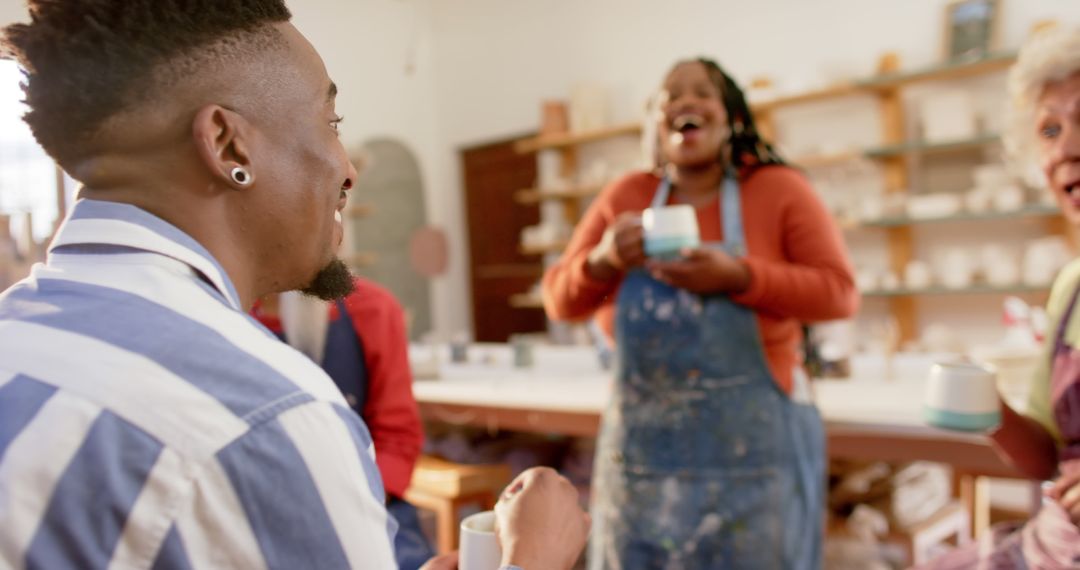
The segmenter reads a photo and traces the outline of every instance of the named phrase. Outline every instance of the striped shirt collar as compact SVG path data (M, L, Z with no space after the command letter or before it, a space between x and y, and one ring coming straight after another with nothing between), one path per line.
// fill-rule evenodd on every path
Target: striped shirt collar
M237 292L227 273L209 251L193 238L168 222L148 212L130 204L86 199L80 199L76 203L49 246L50 261L54 253L63 254L62 248L74 248L90 245L102 245L133 249L163 255L177 260L189 266L201 275L235 310L242 310Z

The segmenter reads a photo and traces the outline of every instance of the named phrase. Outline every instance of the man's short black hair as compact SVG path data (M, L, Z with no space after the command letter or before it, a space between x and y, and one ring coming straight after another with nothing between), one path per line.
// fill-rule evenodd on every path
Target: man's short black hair
M41 146L60 163L82 157L87 151L86 145L105 120L127 107L151 102L151 98L163 93L163 89L207 65L252 55L283 40L272 24L289 21L291 15L283 0L28 0L31 22L6 26L0 39L0 55L18 60L25 70L26 81L23 86L29 111L24 118Z

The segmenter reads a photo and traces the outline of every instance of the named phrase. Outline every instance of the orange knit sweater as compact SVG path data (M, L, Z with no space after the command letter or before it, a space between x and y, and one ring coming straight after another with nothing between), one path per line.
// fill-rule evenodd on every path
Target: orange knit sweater
M852 268L839 228L801 173L788 167L769 166L760 168L741 181L742 212L747 251L745 259L751 273L751 288L731 299L755 311L764 351L775 380L784 391L790 393L794 368L802 364L800 323L846 318L856 311L859 298L854 282ZM547 270L543 280L544 305L551 319L580 320L594 315L609 336L613 336L614 303L621 281L602 282L591 278L586 271L587 254L599 243L606 227L623 211L641 211L650 206L660 180L651 173L634 173L612 182L594 201L581 219L561 260ZM702 241L723 240L719 197L697 208L697 217Z

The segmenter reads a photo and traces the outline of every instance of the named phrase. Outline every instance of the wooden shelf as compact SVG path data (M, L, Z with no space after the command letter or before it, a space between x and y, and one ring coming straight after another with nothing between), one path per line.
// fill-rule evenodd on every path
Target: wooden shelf
M512 295L509 300L509 305L515 308L540 309L543 309L543 301L540 296L526 293Z
M377 262L378 258L377 254L370 252L359 252L344 257L343 259L348 266L360 268L372 266Z
M842 97L865 95L873 95L877 92L923 82L961 79L1008 69L1016 60L1016 52L1008 52L989 55L980 59L949 62L911 71L904 71L865 78L828 87L780 97L771 100L758 102L750 106L755 113L772 111L778 108Z
M509 263L490 265L482 265L475 268L475 277L482 279L523 278L538 279L542 277L544 270L543 264L538 260L533 261Z
M521 245L519 249L522 254L527 255L541 255L551 253L561 253L568 244L568 241L563 240L549 244L545 244L537 246L529 246Z
M878 160L909 154L937 154L975 149L993 144L1000 143L1001 139L998 135L983 135L975 138L934 143L929 143L922 141L913 141L867 149L860 151L849 151L829 154L806 155L790 159L790 163L803 168L825 168L844 164L861 159Z
M785 107L843 97L862 95L872 95L876 92L922 82L959 79L1005 70L1016 61L1016 54L1012 52L992 54L977 60L951 62L906 72L900 72L870 77L856 81L784 96L751 105L753 113L762 113ZM516 150L522 153L567 147L627 135L635 135L641 132L641 123L634 122L586 132L541 136L519 141L516 145Z
M825 100L842 97L873 94L857 83L843 83L829 87L781 97L752 104L751 109L753 113L768 112L782 107Z
M793 158L789 162L798 167L811 169L812 168L824 168L836 166L844 164L864 158L864 154L857 151L851 151L832 154L805 155L800 157Z
M993 134L980 136L969 139L931 143L920 141L914 141L868 149L863 153L867 158L879 159L908 154L919 153L923 154L942 153L970 150L1002 142L999 135Z
M586 187L580 187L563 190L552 190L530 189L521 190L515 193L514 197L517 202L523 204L535 204L547 200L574 200L592 197L596 195L602 190L602 186L588 186Z
M1036 286L1020 285L1004 287L998 287L987 285L977 285L968 288L954 289L943 287L934 287L923 289L914 289L900 288L895 290L861 291L862 297L904 297L958 295L996 295L1019 294L1049 294L1049 286Z
M641 124L636 122L591 131L576 133L567 133L552 135L546 135L519 141L515 144L515 149L520 153L525 153L543 150L563 148L623 136L636 135L641 132Z
M1037 217L1052 217L1060 215L1060 211L1056 206L1042 205L1028 205L1019 210L1002 212L968 213L963 213L947 216L928 218L916 218L905 216L889 217L852 223L846 226L846 229L873 228L882 228L944 223L995 221L1013 219Z
M346 216L351 218L368 216L374 213L375 209L372 204L361 203L361 204L350 205L345 210Z
M991 54L981 59L949 62L942 64L908 72L898 72L865 79L856 83L856 87L861 89L878 90L890 89L923 82L960 79L1005 70L1016 61L1016 52L1011 52Z

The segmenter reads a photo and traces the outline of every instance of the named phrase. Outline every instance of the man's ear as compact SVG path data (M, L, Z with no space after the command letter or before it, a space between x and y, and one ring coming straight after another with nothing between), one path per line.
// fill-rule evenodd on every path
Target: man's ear
M206 105L197 112L192 124L193 138L198 154L209 172L225 186L238 189L250 186L254 182L256 175L253 168L251 153L251 138L253 130L249 122L240 114L217 105Z

